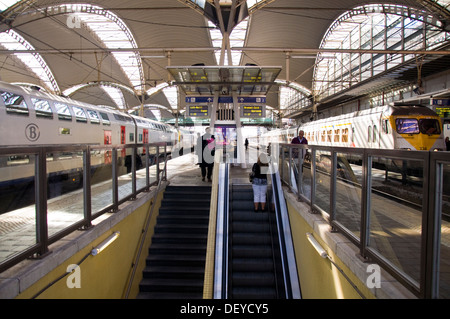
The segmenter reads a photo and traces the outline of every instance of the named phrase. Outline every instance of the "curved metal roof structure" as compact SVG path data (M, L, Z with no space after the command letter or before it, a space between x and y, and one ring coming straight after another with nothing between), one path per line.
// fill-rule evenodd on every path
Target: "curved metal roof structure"
M282 0L144 0L125 1L113 0L79 1L38 0L0 1L0 66L0 79L9 82L32 83L58 94L64 92L72 97L89 103L112 105L123 108L131 108L141 104L161 103L176 113L172 88L170 96L161 88L174 80L167 70L166 66L187 66L202 64L206 66L233 65L282 66L277 79L279 86L272 88L267 97L267 103L274 108L298 108L309 103L331 103L362 94L364 81L362 77L332 94L316 95L316 91L324 89L323 85L317 86L318 74L329 82L346 81L344 71L325 74L327 54L334 55L334 70L338 70L336 54L345 61L347 53L350 62L357 56L372 55L386 55L403 50L400 55L427 53L428 58L431 49L425 43L423 47L365 47L360 43L345 40L372 14L395 16L421 23L418 28L439 33L440 43L431 50L440 50L440 55L424 62L431 64L428 70L424 64L424 73L448 67L447 33L450 29L450 0L413 0L379 1L344 0L330 5L330 1ZM393 74L379 74L381 85L392 85L400 81L417 81L417 72L413 72L414 65L408 66L403 59ZM287 90L293 90L287 98L279 96Z

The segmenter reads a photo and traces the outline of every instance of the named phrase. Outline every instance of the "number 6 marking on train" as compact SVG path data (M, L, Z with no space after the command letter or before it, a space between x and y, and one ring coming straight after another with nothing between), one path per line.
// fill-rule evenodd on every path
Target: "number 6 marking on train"
M40 133L39 128L36 124L32 123L28 125L25 130L25 134L28 140L32 142L34 142L38 140L40 136Z

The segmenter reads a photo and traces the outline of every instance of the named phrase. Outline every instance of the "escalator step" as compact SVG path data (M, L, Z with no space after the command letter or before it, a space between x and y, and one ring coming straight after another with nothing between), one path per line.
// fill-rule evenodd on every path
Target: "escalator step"
M235 299L275 299L277 298L277 294L275 289L273 288L269 288L255 287L251 288L243 287L237 287L232 289L232 298Z
M233 287L262 287L266 286L270 287L275 284L275 278L273 272L234 272L232 280Z

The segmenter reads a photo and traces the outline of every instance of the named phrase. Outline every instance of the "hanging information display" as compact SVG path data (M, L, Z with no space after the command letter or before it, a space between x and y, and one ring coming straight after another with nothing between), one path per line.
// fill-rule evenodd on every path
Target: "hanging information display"
M265 116L265 109L264 105L242 105L240 106L241 112L241 117L258 118L266 117Z
M209 115L209 106L207 105L189 105L187 106L188 110L188 116L191 117L208 117Z

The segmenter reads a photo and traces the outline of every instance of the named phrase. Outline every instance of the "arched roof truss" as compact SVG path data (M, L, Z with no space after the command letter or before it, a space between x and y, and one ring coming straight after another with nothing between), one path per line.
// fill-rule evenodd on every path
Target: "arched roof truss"
M395 54L365 54L360 50L425 50L436 49L450 38L450 34L444 31L444 26L440 20L421 10L398 5L369 5L357 7L341 15L329 28L321 42L320 49L359 49L360 53L318 53L316 60L313 81L313 91L317 102L345 90L372 77L409 60L417 58L412 54L407 55Z
M133 51L114 51L114 49L122 49L126 48L139 49L133 35L127 25L116 15L110 11L100 7L87 4L63 4L47 8L47 12L64 10L68 15L67 23L74 28L84 26L89 30L104 44L107 49L111 50L112 54L127 77L133 90L140 94L143 92L145 82L141 56L137 50Z
M73 95L77 92L84 89L91 87L100 87L111 99L115 104L117 109L126 109L127 107L124 97L123 92L127 92L135 97L135 92L128 87L118 83L102 81L99 82L91 82L78 85L72 87L64 90L63 95L69 97Z
M0 45L4 47L8 50L19 50L23 53L14 53L15 56L25 64L27 68L31 70L33 74L35 74L48 90L59 95L60 90L56 80L52 72L47 64L40 54L35 52L31 53L25 53L22 51L33 51L36 49L19 34L13 30L10 29L0 34Z

